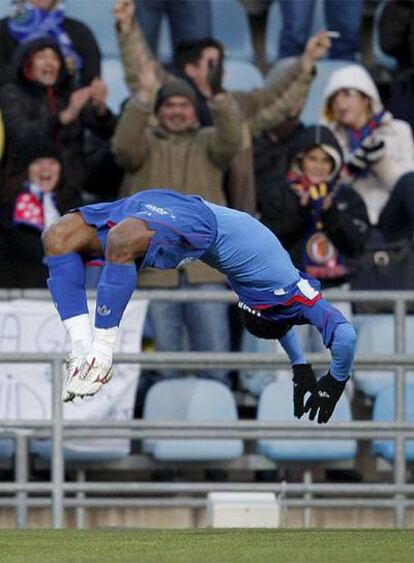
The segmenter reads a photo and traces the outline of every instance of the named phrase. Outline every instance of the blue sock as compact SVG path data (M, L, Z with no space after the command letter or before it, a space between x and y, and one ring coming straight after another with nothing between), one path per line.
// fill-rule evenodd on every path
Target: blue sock
M101 328L108 329L119 325L124 311L137 285L137 272L135 264L116 264L107 262L104 267L102 273L97 289L95 322L95 328Z
M88 313L88 309L85 288L85 268L82 260L79 254L75 253L62 254L62 255L46 257L45 261L48 266L49 272L49 277L47 281L48 287L56 307L61 318L63 320L79 315Z

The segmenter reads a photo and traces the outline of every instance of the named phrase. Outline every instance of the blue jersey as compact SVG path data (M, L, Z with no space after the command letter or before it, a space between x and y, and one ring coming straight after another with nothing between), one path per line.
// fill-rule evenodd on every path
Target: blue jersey
M88 205L77 209L81 214L86 223L95 227L103 248L105 249L107 236L110 228L127 218L135 218L145 221L149 229L154 230L155 234L149 241L149 247L144 257L139 263L140 268L152 267L159 269L172 269L192 261L199 259L214 242L216 238L217 228L215 216L199 196L185 196L171 190L163 189L155 189L139 192L129 197L110 203Z
M321 331L325 344L329 347L336 325L347 321L340 313L321 298L320 285L318 281L298 271L294 266L289 255L272 232L248 214L210 203L195 195L185 195L166 189L154 189L140 192L116 202L90 205L79 208L85 222L96 227L99 237L105 249L107 235L111 227L128 217L144 220L150 229L156 232L150 240L148 250L139 264L140 268L151 267L159 269L169 269L179 267L189 262L199 259L225 274L232 288L244 304L273 320L288 320L295 324L312 323ZM313 306L321 300L317 308Z

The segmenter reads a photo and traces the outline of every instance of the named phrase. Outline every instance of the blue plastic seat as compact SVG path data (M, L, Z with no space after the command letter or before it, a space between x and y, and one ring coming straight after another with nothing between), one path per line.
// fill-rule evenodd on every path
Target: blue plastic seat
M394 420L395 416L395 402L394 385L382 390L377 396L375 400L373 412L373 420L376 422L389 422ZM390 462L394 462L395 450L393 440L374 440L372 446L374 453ZM414 423L414 384L411 383L406 385L405 406L405 420L410 423ZM407 461L414 462L414 440L407 440L405 452Z
M262 74L258 67L253 64L246 61L231 59L226 59L224 63L224 73L223 85L225 89L232 91L232 90L249 91L255 88L262 88L264 85L264 79Z
M115 24L112 9L114 4L113 0L65 0L65 14L86 24L92 31L100 47L102 56L105 57L114 57L119 56L119 51L115 31Z
M331 60L328 59L317 62L317 75L314 79L301 114L301 120L306 125L316 124L320 119L323 109L323 95L329 79L333 72L350 64L349 61L337 60Z
M237 412L234 397L230 390L220 382L195 378L165 380L157 383L150 388L145 401L143 419L150 420L201 421L232 422L237 420ZM243 453L243 444L241 440L210 439L178 440L145 440L143 446L144 452L152 454L156 460L192 461L227 460L238 458Z
M395 70L397 66L397 62L395 58L391 56L386 54L381 48L379 40L379 23L381 15L385 5L385 1L383 0L378 4L375 11L373 20L372 43L372 48L373 58L374 64L385 68L391 71Z
M250 27L247 13L238 0L221 0L211 2L213 37L222 43L225 49L225 53L227 57L253 62L254 60L254 52Z
M9 16L11 11L11 0L0 0L0 18L3 18Z
M278 462L317 462L324 463L353 460L356 454L357 444L355 440L314 440L310 439L302 440L295 439L287 440L271 440L267 439L257 441L257 451L273 461ZM293 416L293 390L292 381L281 379L266 386L259 398L257 419L262 422L276 421L281 422L293 422L298 426L309 423L306 414L300 421ZM336 422L351 422L351 413L347 395L343 394L332 416L331 421ZM314 421L315 426L320 426Z
M7 460L11 458L14 454L15 452L15 443L13 439L1 439L0 442L0 459L3 460Z
M97 451L91 451L85 448L85 450L81 450L77 448L63 447L64 461L96 462L103 461L116 461L127 457L128 453L121 455L118 451L109 449ZM52 444L51 440L30 440L29 445L29 449L30 453L35 455L45 461L50 462L52 457Z
M358 335L357 344L357 354L380 354L390 355L394 353L394 318L392 314L369 315L357 315L352 319ZM386 388L392 386L394 379L394 372L389 370L364 370L359 368L354 370L354 379L358 388L364 393L371 397L375 397ZM414 343L412 337L414 326L414 316L410 315L406 317L406 349L407 353L414 353ZM414 371L407 371L407 381L414 384Z
M283 25L283 20L279 0L274 0L271 5L267 13L265 27L265 57L267 64L272 64L276 62L279 57L279 46L280 36ZM326 25L323 6L323 2L321 0L317 0L313 16L310 35L312 35L323 29L326 29Z
M122 103L128 99L130 95L129 91L124 80L124 70L122 64L119 59L114 57L108 58L104 57L102 61L102 77L108 87L109 91L107 103L109 107L115 114L119 113Z

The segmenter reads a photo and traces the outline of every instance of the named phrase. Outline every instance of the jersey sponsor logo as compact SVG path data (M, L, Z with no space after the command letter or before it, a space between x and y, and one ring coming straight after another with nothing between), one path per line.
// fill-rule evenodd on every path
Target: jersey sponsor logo
M324 398L328 398L329 400L330 396L326 391L319 391L318 393L319 397Z
M97 307L97 313L101 316L107 316L111 314L112 310L105 305L102 305Z
M147 211L143 211L142 214L146 214L151 216L151 215L155 213L164 216L168 215L171 219L176 220L176 216L169 210L152 204L145 204L144 207Z
M240 301L238 303L238 308L246 311L249 312L249 313L257 316L260 317L262 316L260 312L260 311L250 308L249 306Z

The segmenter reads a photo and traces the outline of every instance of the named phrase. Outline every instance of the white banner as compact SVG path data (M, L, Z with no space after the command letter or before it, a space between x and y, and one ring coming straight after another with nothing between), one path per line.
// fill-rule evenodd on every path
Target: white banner
M69 349L69 339L52 302L21 299L0 303L0 352L58 352L67 353ZM52 366L45 364L8 364L0 363L0 419L51 419L52 389L51 384ZM76 399L74 403L64 405L64 419L81 419L128 420L132 418L139 375L139 366L127 364L116 364L112 381L105 385L96 396L83 399ZM130 301L122 319L115 349L116 353L137 353L141 351L142 334L148 301ZM77 440L65 441L65 447L77 452L95 453L103 457L107 451L109 457L122 457L130 452L130 441L126 439ZM92 319L94 312L94 303L88 303Z

